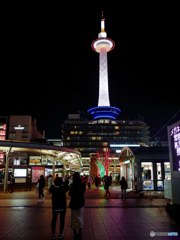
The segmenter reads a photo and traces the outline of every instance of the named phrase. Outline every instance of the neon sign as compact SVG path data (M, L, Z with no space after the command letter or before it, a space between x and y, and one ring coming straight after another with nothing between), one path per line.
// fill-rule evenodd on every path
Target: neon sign
M18 125L18 127L14 127L14 129L19 130L23 130L25 128L20 126L22 125Z
M171 139L172 148L173 164L173 171L180 171L180 125L178 125L173 128L172 128L170 133Z

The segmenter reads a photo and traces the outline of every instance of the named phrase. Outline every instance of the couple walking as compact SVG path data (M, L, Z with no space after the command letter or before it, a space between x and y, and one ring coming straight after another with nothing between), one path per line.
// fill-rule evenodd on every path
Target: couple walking
M69 206L71 210L71 228L73 229L74 235L74 239L81 239L81 233L83 225L83 217L84 207L85 201L84 194L86 190L86 186L85 183L82 183L80 176L78 172L73 173L73 182L70 188L69 194L71 197L70 204ZM55 228L58 215L60 212L60 232L59 239L63 239L64 236L63 233L65 223L66 205L66 193L69 189L69 183L68 179L64 182L63 183L62 178L57 177L54 183L55 184L51 186L49 190L52 194L52 221L51 225L52 231L52 239L55 239ZM79 233L76 232L76 229L79 229Z

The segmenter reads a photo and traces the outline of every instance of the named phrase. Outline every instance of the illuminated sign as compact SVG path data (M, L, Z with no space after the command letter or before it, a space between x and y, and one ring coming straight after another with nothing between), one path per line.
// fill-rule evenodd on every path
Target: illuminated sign
M175 126L175 127L171 129L170 135L171 139L172 152L173 162L173 171L180 171L180 125L179 125Z
M110 147L140 147L140 145L138 144L110 144Z
M22 125L18 125L18 127L14 127L14 129L19 130L23 130L25 128L20 126Z
M26 177L27 175L27 169L14 169L14 177Z

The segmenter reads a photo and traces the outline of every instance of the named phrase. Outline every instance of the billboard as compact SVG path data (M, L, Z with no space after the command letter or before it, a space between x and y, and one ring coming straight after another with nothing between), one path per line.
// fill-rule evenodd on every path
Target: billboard
M180 121L179 121L169 126L168 127L168 135L169 153L170 162L171 176L172 195L172 200L173 204L175 204L180 205L180 193L179 189L180 183Z
M19 169L15 168L14 171L14 177L27 177L27 169Z
M178 125L177 125L171 129L170 135L171 141L172 154L173 166L173 171L180 171L180 124Z
M32 183L36 183L40 177L41 175L45 176L45 167L32 167Z

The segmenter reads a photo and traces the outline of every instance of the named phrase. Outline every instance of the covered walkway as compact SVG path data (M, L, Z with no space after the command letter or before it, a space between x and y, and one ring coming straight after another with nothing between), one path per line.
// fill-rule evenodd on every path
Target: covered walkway
M76 166L76 169L80 169L82 167L82 163L81 156L80 152L68 148L50 145L44 144L38 144L26 142L6 141L0 141L0 152L2 152L6 155L5 174L4 189L5 193L7 190L8 172L9 164L9 160L11 156L12 153L26 153L40 155L44 155L51 160L52 160L53 164L53 178L55 174L55 163L58 159L64 166L63 171L65 171L65 166ZM37 165L40 166L44 166L42 165Z

